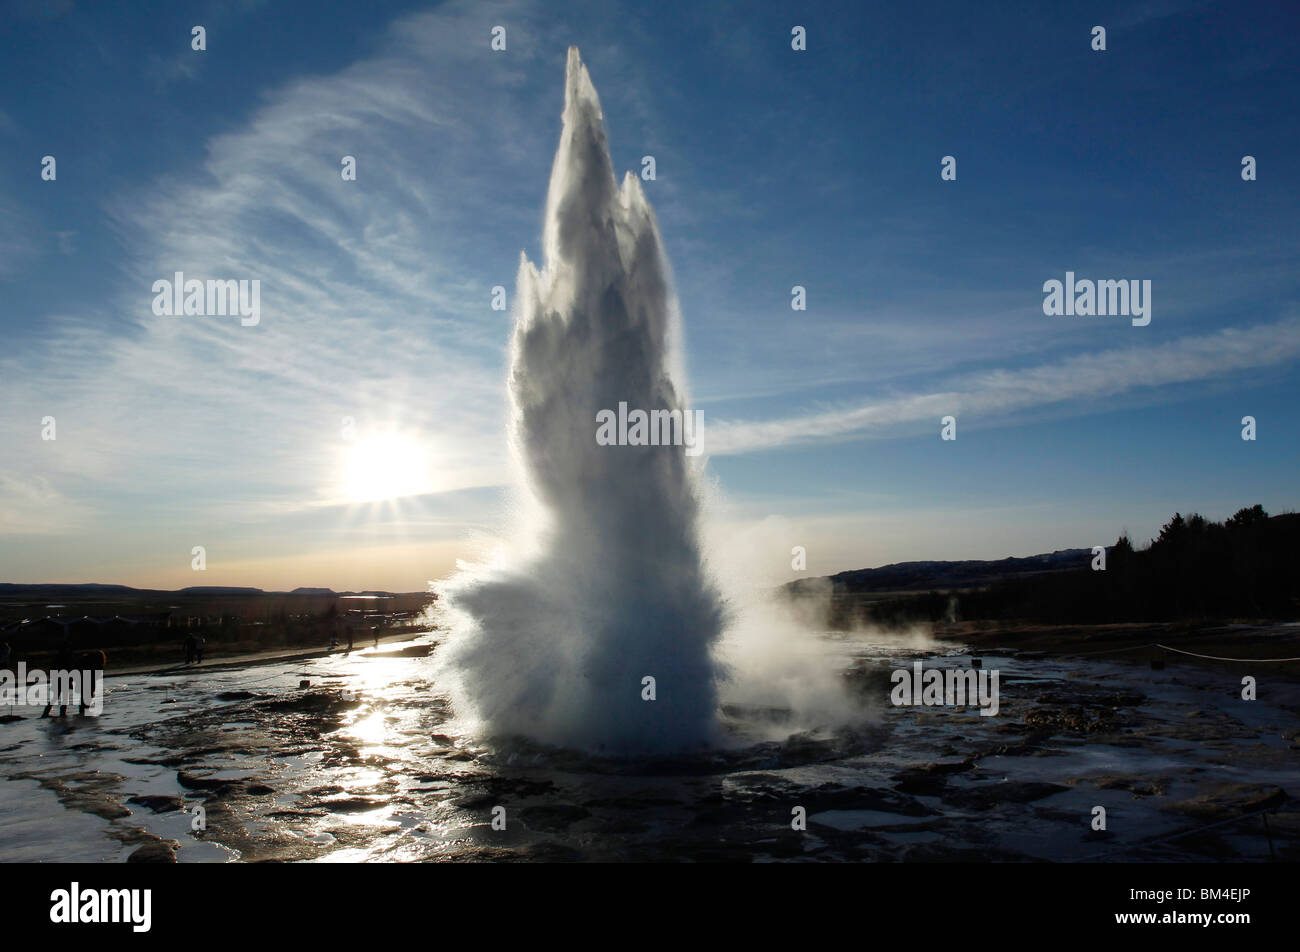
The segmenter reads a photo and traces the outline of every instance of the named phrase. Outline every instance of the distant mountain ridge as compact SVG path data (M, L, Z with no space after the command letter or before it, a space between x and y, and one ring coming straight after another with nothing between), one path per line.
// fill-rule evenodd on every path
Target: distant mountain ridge
M300 587L290 591L268 591L253 587L221 586L192 586L176 590L138 589L123 585L96 583L0 583L0 597L22 595L52 597L98 596L111 595L127 596L232 595L252 596L261 595L345 596L350 595L415 595L421 592L394 592L371 590L359 592L337 592L328 588Z
M1009 557L998 560L962 560L954 561L932 560L894 563L878 567L844 571L833 575L793 581L785 587L793 594L808 594L822 590L823 580L830 579L834 593L857 593L970 588L1009 578L1087 568L1092 558L1092 550L1088 548L1072 548L1025 557Z
M1105 549L1105 561L1094 564L1093 548L1068 549L1034 556L990 561L915 562L838 573L832 576L791 582L785 589L792 597L822 597L827 605L826 624L833 629L865 624L895 626L960 619L1065 624L1194 621L1201 623L1300 619L1300 513L1269 514L1260 503L1241 509L1219 523L1197 514L1175 512L1148 544L1136 548L1126 533Z

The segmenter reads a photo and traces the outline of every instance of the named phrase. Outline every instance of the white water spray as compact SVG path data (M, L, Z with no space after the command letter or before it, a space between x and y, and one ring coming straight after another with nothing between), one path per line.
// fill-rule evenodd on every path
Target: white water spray
M697 475L683 445L597 445L597 413L626 405L644 410L687 411L674 352L679 317L657 225L637 177L628 172L620 187L615 181L598 97L575 47L568 54L563 129L549 184L543 237L544 267L540 272L523 256L518 274L509 382L511 449L524 499L519 524L499 562L463 572L445 587L453 634L444 658L458 710L475 718L483 735L525 735L550 743L621 753L685 750L715 740L720 670L712 652L724 625L724 603L705 569L698 534L700 500Z

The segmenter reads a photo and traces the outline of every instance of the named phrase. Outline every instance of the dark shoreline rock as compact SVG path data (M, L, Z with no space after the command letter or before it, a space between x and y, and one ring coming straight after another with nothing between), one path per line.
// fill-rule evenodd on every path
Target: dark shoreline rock
M127 857L127 863L177 863L176 851L180 846L175 840L164 840L160 838L150 838Z
M184 802L180 797L161 795L137 795L127 798L126 803L145 807L154 813L176 812L184 809Z
M1282 805L1289 799L1285 790L1278 786L1269 784L1231 783L1217 785L1190 798L1166 805L1165 809L1208 822L1230 819L1270 807Z

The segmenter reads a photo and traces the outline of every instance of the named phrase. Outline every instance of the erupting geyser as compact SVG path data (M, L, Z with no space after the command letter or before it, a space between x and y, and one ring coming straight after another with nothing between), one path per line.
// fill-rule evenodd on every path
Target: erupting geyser
M445 586L453 633L446 656L458 709L477 718L485 735L523 734L549 743L622 753L682 750L714 739L719 668L712 652L723 628L724 602L705 569L698 536L699 484L684 445L600 445L596 438L598 413L626 406L646 411L687 411L672 353L679 317L657 225L637 177L628 172L620 188L614 177L598 97L575 47L568 52L563 129L549 184L543 238L545 265L540 272L523 257L518 274L509 382L511 445L527 512L501 561L464 572ZM654 700L647 699L646 678L654 678Z

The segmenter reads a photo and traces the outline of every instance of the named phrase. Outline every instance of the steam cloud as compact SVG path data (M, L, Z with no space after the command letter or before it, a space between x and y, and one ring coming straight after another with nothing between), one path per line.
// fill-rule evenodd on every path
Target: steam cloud
M444 587L453 633L444 660L458 711L472 714L484 735L523 734L548 743L621 753L683 750L716 740L719 670L713 649L724 627L724 602L705 569L699 538L700 485L682 446L598 446L595 437L597 412L626 404L646 410L686 410L674 359L679 316L655 217L634 174L615 181L598 97L575 47L568 52L563 128L550 179L543 236L545 266L540 272L522 255L518 274L509 380L511 447L522 495L518 524L501 560L459 574ZM656 700L643 700L643 677L656 679Z

